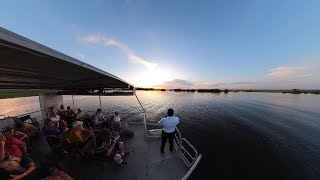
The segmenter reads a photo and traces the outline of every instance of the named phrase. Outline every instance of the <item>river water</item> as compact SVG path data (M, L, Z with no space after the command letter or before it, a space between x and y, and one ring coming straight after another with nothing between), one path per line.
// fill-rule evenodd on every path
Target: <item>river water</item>
M147 120L156 121L165 116L167 108L174 108L176 116L180 118L179 128L184 136L203 154L203 158L193 175L192 179L297 179L320 179L320 95L302 94L297 95L276 93L231 93L225 94L174 92L156 92L138 91L137 94L147 113ZM39 110L38 97L6 99L0 100L0 115L13 116ZM140 105L133 95L129 97L101 97L103 110L110 112L120 110L123 115L142 112ZM92 111L96 110L99 106L99 98L94 96L74 96L75 108L81 108ZM71 96L64 96L64 105L73 107Z

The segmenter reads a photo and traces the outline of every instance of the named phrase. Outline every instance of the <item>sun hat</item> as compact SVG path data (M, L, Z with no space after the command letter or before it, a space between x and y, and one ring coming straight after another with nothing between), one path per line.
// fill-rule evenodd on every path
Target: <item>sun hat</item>
M74 128L83 124L83 122L81 121L76 121L72 124L73 128Z

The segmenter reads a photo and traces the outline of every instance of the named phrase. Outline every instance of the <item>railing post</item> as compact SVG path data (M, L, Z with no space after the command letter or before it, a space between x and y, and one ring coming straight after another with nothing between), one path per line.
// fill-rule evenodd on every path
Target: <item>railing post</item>
M100 108L102 110L101 100L101 96L99 95Z
M182 139L182 138L181 134L178 128L176 126L176 131L177 131L179 138L179 142L178 140L179 143L178 150L178 154L180 157L181 153Z
M146 114L144 111L144 117L143 124L144 122L145 136L147 142L148 140L148 136L147 127L146 118Z
M72 96L73 108L74 109L75 109L74 100L73 94Z

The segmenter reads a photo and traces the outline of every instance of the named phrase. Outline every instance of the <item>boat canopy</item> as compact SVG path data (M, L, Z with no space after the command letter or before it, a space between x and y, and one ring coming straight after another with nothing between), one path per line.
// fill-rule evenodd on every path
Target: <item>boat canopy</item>
M125 81L111 74L90 65L74 58L40 44L0 27L0 90L17 89L54 90L80 91L93 90L101 90L111 88L133 89L133 87Z

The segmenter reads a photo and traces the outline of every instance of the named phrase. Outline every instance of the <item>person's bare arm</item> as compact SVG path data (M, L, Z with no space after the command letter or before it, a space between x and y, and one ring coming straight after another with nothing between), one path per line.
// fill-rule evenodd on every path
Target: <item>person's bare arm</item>
M24 133L19 131L16 131L16 133L20 138L18 139L23 140L28 138L27 134Z
M10 180L18 180L22 179L26 176L32 172L36 169L34 162L32 162L28 164L27 169L23 174L17 175L9 175L13 178Z
M0 138L0 161L2 161L5 157L5 152L4 148L5 144L5 139L3 135L1 133Z
M114 139L111 145L108 149L107 154L107 156L111 155L112 152L116 143L116 142Z

